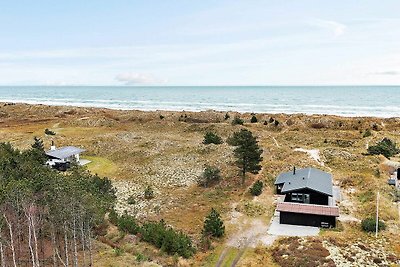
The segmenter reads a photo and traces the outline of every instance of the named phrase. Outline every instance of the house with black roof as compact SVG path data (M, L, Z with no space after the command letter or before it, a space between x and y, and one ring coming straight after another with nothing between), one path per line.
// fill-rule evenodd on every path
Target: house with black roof
M286 224L305 225L321 227L336 227L336 219L339 215L339 210L333 201L333 192L332 175L321 170L309 167L309 168L300 169L282 173L277 177L275 182L276 190L278 194L284 195L284 200L277 203L277 209L280 213L280 224Z

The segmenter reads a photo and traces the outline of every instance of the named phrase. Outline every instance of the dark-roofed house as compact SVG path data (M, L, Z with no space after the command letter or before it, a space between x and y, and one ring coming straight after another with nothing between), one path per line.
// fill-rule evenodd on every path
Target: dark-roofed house
M80 154L86 150L77 147L71 146L69 146L58 148L55 147L54 143L52 143L51 149L45 152L48 158L46 164L60 170L65 170L69 167L70 163L75 162L79 164L80 164Z
M282 173L278 176L275 182L276 189L278 194L285 195L284 201L277 204L277 209L280 213L280 224L286 224L307 225L321 227L336 227L336 219L339 215L339 211L338 207L334 205L332 198L333 194L332 175L316 168L306 168L297 170L294 167L293 171Z

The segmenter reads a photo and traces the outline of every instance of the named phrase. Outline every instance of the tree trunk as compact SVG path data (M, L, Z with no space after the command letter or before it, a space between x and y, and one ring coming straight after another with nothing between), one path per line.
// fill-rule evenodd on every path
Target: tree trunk
M89 224L86 225L87 231L86 230L87 234L88 246L89 252L89 266L93 266L92 248L91 237L91 232Z
M57 257L56 259L57 252L57 248L55 232L53 224L51 227L51 237L53 249L53 267L57 267Z
M245 180L246 168L247 167L243 166L242 171L242 185L244 185L245 184Z
M69 262L68 247L68 241L67 232L66 225L64 222L64 238L65 254L65 266L69 266Z
M36 226L34 217L31 213L30 219L32 227L32 231L34 244L35 251L36 265L38 267L40 266L38 250L38 243L36 230Z
M7 218L4 213L3 216L4 217L9 229L10 239L10 244L12 252L12 255L14 267L17 267L16 260L15 249L14 244L14 240L12 227L11 223Z
M86 265L86 246L85 242L86 242L85 238L84 227L83 221L81 221L81 239L83 255L83 265L81 266L85 267Z
M74 254L74 259L73 266L76 267L78 266L78 259L77 248L76 231L76 218L74 213L73 224L73 238Z
M0 259L1 267L6 267L6 262L4 261L6 261L3 249L3 245L1 239L1 234L0 237Z
M26 216L28 220L28 243L30 251L32 262L32 266L35 267L36 267L35 260L35 256L32 245L32 226L30 222L29 213L26 213Z

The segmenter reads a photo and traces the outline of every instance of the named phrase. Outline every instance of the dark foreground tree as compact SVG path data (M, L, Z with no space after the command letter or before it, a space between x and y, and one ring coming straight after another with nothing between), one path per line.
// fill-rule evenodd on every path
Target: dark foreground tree
M42 142L37 138L31 149L22 152L12 148L10 144L0 143L0 218L0 254L2 266L25 266L28 261L30 266L44 266L43 262L47 262L53 266L77 266L78 260L78 253L82 258L81 263L85 266L92 266L92 230L102 223L106 212L115 204L115 193L110 181L91 174L78 166L62 174L38 162L36 157L38 151L43 151Z
M234 150L234 154L236 158L236 165L240 168L242 176L242 184L244 184L245 180L246 173L249 172L254 174L258 173L261 169L260 163L262 159L261 155L263 151L258 145L258 141L249 130L243 129L237 132L236 132L229 138L228 143L236 147Z
M220 215L213 207L210 212L205 219L204 224L203 232L202 232L204 236L221 237L224 235L225 231L225 227L223 222L221 218L220 219Z

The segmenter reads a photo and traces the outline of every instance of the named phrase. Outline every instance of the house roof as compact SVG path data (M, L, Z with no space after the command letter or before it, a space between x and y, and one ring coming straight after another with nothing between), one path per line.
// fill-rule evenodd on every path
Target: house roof
M315 205L313 204L306 204L287 202L279 202L277 205L277 211L288 212L296 213L311 214L330 216L333 216L338 217L339 215L339 208L336 206Z
M308 189L322 193L329 196L332 196L332 178L331 174L325 172L318 169L313 168L309 167L309 168L300 169L293 171L282 173L278 176L274 185L283 184L281 191L283 193L294 191L300 189Z
M79 154L85 151L86 150L77 147L71 146L65 146L67 147L63 147L53 150L46 151L46 155L51 156L49 157L60 159L64 159L70 157L74 155Z

